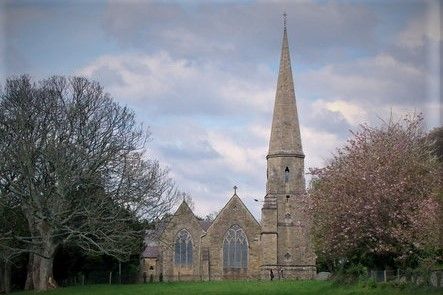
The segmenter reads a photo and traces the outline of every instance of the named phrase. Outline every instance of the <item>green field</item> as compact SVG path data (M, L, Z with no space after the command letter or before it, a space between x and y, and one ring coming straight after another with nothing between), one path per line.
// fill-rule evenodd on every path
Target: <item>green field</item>
M286 294L303 295L318 294L331 295L372 294L370 295L411 294L417 295L426 294L442 294L441 289L407 288L401 289L391 287L387 285L378 285L375 287L370 287L362 285L348 286L350 287L336 286L330 282L308 281L276 281L272 282L268 281L264 282L256 281L225 281L221 282L196 282L164 283L125 285L97 285L63 288L49 291L43 294L58 295L81 295L85 294L104 295L110 295L175 294L179 295L194 294L246 294L250 295L261 294ZM34 292L19 292L14 294L26 295L35 294Z

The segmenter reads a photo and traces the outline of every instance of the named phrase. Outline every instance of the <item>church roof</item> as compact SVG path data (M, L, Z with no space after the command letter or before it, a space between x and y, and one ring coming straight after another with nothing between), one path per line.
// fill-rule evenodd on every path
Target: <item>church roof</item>
M143 257L146 258L157 258L159 254L159 246L146 246L142 254Z
M207 220L203 219L205 220L201 220L199 221L202 228L202 229L206 232L208 228L209 228L212 223L212 221Z
M142 254L142 258L157 258L160 252L160 248L159 244L160 238L163 232L176 214L189 214L194 217L195 217L204 232L207 232L224 210L226 208L233 202L240 204L250 216L258 226L259 224L255 218L235 192L233 195L216 217L214 221L206 220L208 219L199 220L198 221L188 204L184 200L180 205L174 215L165 216L162 220L158 220L156 223L155 229L146 230L144 241L145 248Z
M294 87L292 72L286 25L285 23L283 35L280 63L275 101L268 156L287 154L303 156L299 124Z
M159 252L159 248L158 243L159 231L157 227L156 229L150 230L146 230L144 239L144 243L145 247L143 253L142 252L142 257L147 258L153 258L158 257Z
M212 223L212 221L206 220L205 219L201 220L195 216L195 215L192 210L189 206L185 200L184 199L181 205L180 205L175 214L180 211L185 211L189 213L187 214L192 214L192 215L198 222L202 229L202 230L207 231L207 230Z
M227 207L228 209L230 205L234 202L240 204L241 206L247 213L257 225L261 225L259 223L254 216L243 202L235 192L225 205L219 212L215 218L205 231L208 229L217 222L217 221L224 212Z

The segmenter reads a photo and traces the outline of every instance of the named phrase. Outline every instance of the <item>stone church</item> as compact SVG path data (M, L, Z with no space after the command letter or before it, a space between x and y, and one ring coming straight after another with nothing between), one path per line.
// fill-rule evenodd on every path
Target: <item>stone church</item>
M233 195L212 222L198 219L184 200L177 210L154 234L150 232L145 242L146 246L141 258L142 270L141 276L147 280L163 281L192 280L257 279L269 280L272 274L275 279L311 279L316 275L315 256L309 237L309 217L306 212L304 168L304 161L291 66L286 24L284 28L279 71L267 161L267 174L266 195L263 203L261 221L257 221L242 201L235 191Z

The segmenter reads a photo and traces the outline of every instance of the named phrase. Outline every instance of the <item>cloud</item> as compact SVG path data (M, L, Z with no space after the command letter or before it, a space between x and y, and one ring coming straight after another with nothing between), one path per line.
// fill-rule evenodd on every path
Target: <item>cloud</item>
M17 41L18 41L22 29L23 29L30 25L34 22L40 20L43 16L43 12L37 9L33 9L11 2L3 2L0 3L0 78L6 77L9 75L18 75L29 71L30 67L29 60L23 53Z
M201 215L220 208L231 194L233 185L239 185L248 203L252 196L262 196L264 191L266 164L265 157L268 145L276 76L271 69L261 64L245 71L241 65L234 63L228 68L219 63L172 57L168 52L162 51L154 54L143 54L137 53L103 56L79 70L79 73L100 81L120 101L130 105L136 105L149 120L153 133L152 150L158 159L171 169L172 174L183 190L191 192L196 203L196 212ZM339 146L343 144L349 135L349 130L364 122L379 122L377 116L387 118L391 113L400 114L413 110L418 111L422 108L415 98L425 94L425 74L424 70L398 60L392 55L381 53L371 57L357 59L349 62L333 63L317 69L297 73L297 91L302 91L298 97L303 145L306 155L306 169L323 166ZM239 65L237 72L233 65Z
M253 199L263 197L263 190L265 182L267 140L261 132L257 133L251 130L261 130L261 125L245 125L234 128L205 128L194 119L173 120L167 125L153 125L154 139L151 146L152 155L156 156L162 164L171 168L172 175L182 190L190 192L196 204L196 213L203 216L209 212L220 209L232 194L232 188L235 184L240 187L239 193L245 202L250 202L254 209L256 204L252 203ZM255 211L256 217L260 211Z
M207 208L205 204L214 206L218 204L222 205L232 193L232 185L238 185L246 200L262 197L265 180L267 143L273 105L275 76L270 69L260 64L244 73L242 68L237 72L215 63L194 62L183 58L174 58L164 51L152 55L146 54L107 55L99 58L77 71L77 73L99 81L119 101L135 108L139 119L148 123L152 132L153 140L150 147L150 155L159 159L166 167L170 167L172 175L183 190L191 193L198 206L195 211L200 215L218 208ZM268 124L263 124L263 118L267 118Z
M265 196L266 160L277 74L277 65L281 39L280 4L259 3L227 4L127 3L110 3L105 15L104 28L109 37L119 43L124 53L102 55L80 68L78 72L101 82L116 99L136 109L138 117L150 125L154 139L151 144L151 153L168 167L181 188L193 195L197 214L202 215L221 208L232 194L232 185L240 186L239 194L255 215L259 217L259 206L251 200ZM441 112L441 105L428 99L428 82L435 77L423 61L425 45L410 37L422 29L418 15L392 27L379 21L377 11L368 6L342 3L304 3L295 5L288 4L290 39L300 121L306 168L323 166L350 135L349 129L355 129L361 123L379 124L380 119L415 111L423 111L435 120Z
M295 42L297 55L301 57L304 62L317 63L333 57L346 59L354 55L356 49L375 50L377 41L375 37L376 15L364 5L340 3L290 2L285 3L255 2L233 3L194 3L186 5L172 2L113 2L108 4L104 20L104 28L110 37L116 40L121 46L140 49L150 53L167 48L172 56L191 58L199 60L208 59L231 62L241 60L251 62L262 61L269 62L274 61L277 51L275 45L281 41L282 12L285 8L288 13L289 38ZM347 47L353 47L353 52L348 51Z
M364 108L354 103L349 102L344 100L339 99L337 100L327 101L319 100L314 103L313 107L320 110L324 109L331 112L335 112L340 114L350 125L357 125L362 122L367 121L367 113Z
M181 58L174 58L164 51L152 55L142 54L107 55L99 58L76 72L77 74L86 76L99 81L116 97L125 102L145 104L148 112L167 114L192 114L217 115L246 113L244 110L249 110L255 113L269 112L268 105L272 103L273 94L271 73L270 69L257 65L248 75L225 69L220 65L211 63L199 63ZM255 83L261 80L265 83Z
M442 5L437 1L428 1L426 9L423 14L409 21L405 28L397 35L396 41L399 46L403 46L411 50L416 50L426 46L426 42L438 42L442 41L440 21L442 10Z
M430 128L441 123L441 52L442 44L439 19L442 6L438 1L407 1L402 3L331 1L256 1L178 2L174 1L46 2L13 2L1 3L2 41L0 45L0 63L5 75L27 72L38 78L55 74L81 74L100 82L115 99L135 110L139 120L150 126L153 138L149 147L149 155L159 159L162 164L169 167L179 186L194 197L198 214L202 215L221 208L232 194L232 185L239 185L239 195L258 217L260 206L251 199L262 198L265 192L267 153L282 33L282 11L286 9L288 16L288 30L295 81L306 168L322 166L349 135L349 129L355 129L359 123L379 124L379 117L398 116L407 112L424 112Z
M253 147L245 147L240 145L236 142L230 137L219 134L214 132L209 135L209 140L212 144L214 148L224 159L229 167L233 170L241 173L254 174L261 165L257 165L256 159L260 158L263 153L263 146Z
M336 134L328 132L322 131L302 125L301 132L302 139L304 152L306 157L305 160L305 172L308 172L308 168L322 167L326 165L328 161L335 152L337 148L344 143Z
M393 56L382 53L372 57L360 59L352 62L331 64L316 70L311 71L301 76L300 83L307 87L314 89L314 93L317 97L326 96L338 96L347 101L359 101L369 105L393 102L400 102L408 105L415 104L420 100L426 98L426 72L409 64L398 61Z

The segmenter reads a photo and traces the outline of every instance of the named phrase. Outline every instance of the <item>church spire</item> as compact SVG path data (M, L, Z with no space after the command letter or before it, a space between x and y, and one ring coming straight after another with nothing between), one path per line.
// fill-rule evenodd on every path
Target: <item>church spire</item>
M284 17L284 28L280 63L268 156L267 157L267 176L266 195L263 202L261 223L262 227L261 237L262 249L262 261L261 272L262 278L269 277L269 268L278 271L284 271L285 278L312 278L316 274L315 259L309 240L309 221L306 217L307 207L301 196L305 193L304 164L304 157L302 149L299 125L289 51L285 12Z
M302 149L300 131L296 104L293 79L291 65L286 24L286 13L283 14L284 25L280 64L276 95L275 100L271 134L268 157L282 155L294 155L300 157L304 157Z

